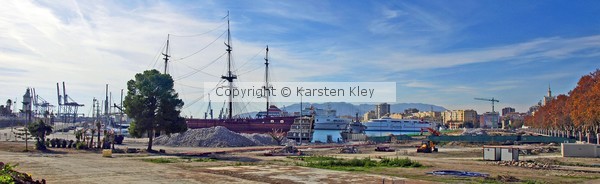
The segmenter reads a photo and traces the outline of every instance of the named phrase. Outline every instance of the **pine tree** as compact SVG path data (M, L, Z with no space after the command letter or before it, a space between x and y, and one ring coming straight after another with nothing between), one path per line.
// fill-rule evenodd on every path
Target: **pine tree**
M128 91L124 101L125 112L129 117L133 118L129 131L131 136L140 137L145 133L148 137L149 141L148 146L148 150L152 150L153 138L156 132L163 132L167 134L182 132L187 130L185 119L180 116L181 109L184 103L179 97L173 88L174 82L171 76L167 74L162 74L156 70L148 70L135 75L135 79L128 81L127 85Z

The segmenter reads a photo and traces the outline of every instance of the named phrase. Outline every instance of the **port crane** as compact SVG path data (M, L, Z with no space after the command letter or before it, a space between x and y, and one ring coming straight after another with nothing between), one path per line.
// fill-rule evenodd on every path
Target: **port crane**
M80 104L74 101L66 92L65 82L62 82L63 94L61 97L59 82L58 84L57 82L57 88L58 106L58 110L57 117L61 118L63 123L75 123L77 122L78 112L78 108L84 106L84 104Z
M495 102L499 102L499 100L493 98L489 99L483 98L474 98L475 100L490 101L491 101L492 105L492 113L496 112L495 111L494 107L495 103Z

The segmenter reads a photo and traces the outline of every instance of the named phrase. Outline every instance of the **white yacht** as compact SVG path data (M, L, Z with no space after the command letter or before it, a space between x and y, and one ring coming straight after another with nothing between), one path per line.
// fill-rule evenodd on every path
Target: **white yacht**
M363 123L366 127L366 131L392 131L413 132L420 132L422 128L431 128L435 127L435 123L420 120L412 119L394 119L387 117L383 117L379 119L373 119L367 122Z
M362 132L365 126L358 122L354 122L350 119L341 118L337 117L337 111L332 109L320 109L312 107L311 108L307 108L302 111L303 116L314 116L314 130L346 130L350 129L354 132Z

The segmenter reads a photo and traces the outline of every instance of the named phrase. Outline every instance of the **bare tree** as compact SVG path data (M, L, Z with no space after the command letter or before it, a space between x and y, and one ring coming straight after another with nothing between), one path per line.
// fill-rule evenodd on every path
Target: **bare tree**
M281 143L285 137L286 133L279 129L272 129L272 132L269 132L268 135L269 135L276 141L278 145L281 145Z

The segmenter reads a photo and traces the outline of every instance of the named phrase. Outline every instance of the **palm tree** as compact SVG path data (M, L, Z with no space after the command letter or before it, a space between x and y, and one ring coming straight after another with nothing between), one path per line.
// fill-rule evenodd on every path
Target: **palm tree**
M97 136L98 142L97 140L98 147L96 148L101 148L100 136L101 132L100 129L101 131L101 125L100 121L98 121L96 122L97 130Z
M46 148L45 143L45 139L46 135L52 133L52 126L48 125L42 120L38 120L37 122L29 124L28 129L31 135L35 136L37 141L36 145L36 149L41 150L45 150Z

